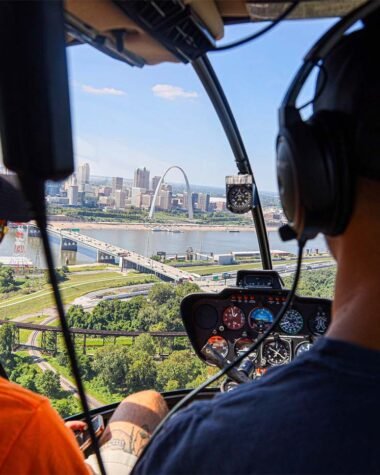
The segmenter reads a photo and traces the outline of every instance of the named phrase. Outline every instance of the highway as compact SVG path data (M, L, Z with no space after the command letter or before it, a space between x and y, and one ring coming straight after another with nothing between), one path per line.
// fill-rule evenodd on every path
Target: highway
M179 279L194 280L194 275L166 264L159 262L115 245L104 242L77 232L57 229L50 225L48 228L49 232L54 233L60 236L74 241L88 247L93 248L106 254L125 259L136 266L145 268L158 276L162 275L174 281L178 281Z

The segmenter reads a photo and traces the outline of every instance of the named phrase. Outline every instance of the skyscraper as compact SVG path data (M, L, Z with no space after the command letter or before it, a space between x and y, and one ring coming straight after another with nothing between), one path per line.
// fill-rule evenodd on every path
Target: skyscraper
M133 186L136 187L140 188L144 188L149 191L149 182L150 172L145 167L142 169L136 169L134 175L134 182Z
M199 193L198 196L198 209L200 209L202 211L206 212L209 210L210 200L210 195L207 193Z
M155 192L159 182L161 178L160 176L154 176L152 179L152 191Z
M79 166L78 168L77 177L78 181L78 185L89 184L90 174L90 167L88 163L84 163L84 164Z
M123 184L123 178L119 177L113 177L112 180L112 192L114 195L117 190L122 190Z

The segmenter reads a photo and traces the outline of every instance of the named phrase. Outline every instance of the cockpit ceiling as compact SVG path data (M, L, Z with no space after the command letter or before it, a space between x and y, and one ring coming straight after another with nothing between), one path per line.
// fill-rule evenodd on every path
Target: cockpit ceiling
M161 0L152 1L148 0L65 0L67 44L88 43L111 56L135 66L165 62L190 61L192 57L182 56L175 45L171 48L170 42L145 25L138 15L131 14L131 8L147 8L158 12L172 2L174 9L180 5L190 10L194 16L192 20L201 33L198 39L206 52L210 48L206 46L224 37L224 25L243 22L262 21L275 19L290 5L290 1L276 0L264 1L256 0L185 0L165 3ZM334 17L342 16L366 0L302 0L289 17L295 19ZM178 31L186 36L187 32L179 24Z

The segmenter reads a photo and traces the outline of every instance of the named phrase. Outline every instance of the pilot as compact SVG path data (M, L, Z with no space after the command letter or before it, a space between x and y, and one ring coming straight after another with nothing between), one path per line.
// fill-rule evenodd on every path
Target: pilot
M172 418L152 441L146 452L133 471L133 475L225 474L300 473L379 474L380 470L380 332L379 313L380 253L380 70L378 58L380 30L378 19L367 22L366 27L344 36L327 56L316 91L323 81L327 81L314 105L314 111L323 110L341 111L350 116L353 131L347 139L355 162L355 200L351 218L344 232L334 237L327 237L327 242L337 263L337 273L332 323L326 336L319 339L311 350L285 366L272 369L258 381L242 385L234 391L222 394L209 401L195 403Z

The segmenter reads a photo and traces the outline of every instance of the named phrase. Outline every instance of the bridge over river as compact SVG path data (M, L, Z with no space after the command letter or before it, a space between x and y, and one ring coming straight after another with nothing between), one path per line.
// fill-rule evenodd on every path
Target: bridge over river
M197 280L199 276L181 270L146 257L137 253L103 241L93 238L72 230L59 229L49 224L48 229L49 234L59 238L60 242L61 250L74 251L78 251L78 246L82 246L96 250L97 262L113 264L119 263L120 270L130 269L134 269L140 272L154 274L163 281L174 282ZM34 225L29 225L29 235L39 235L39 229Z

